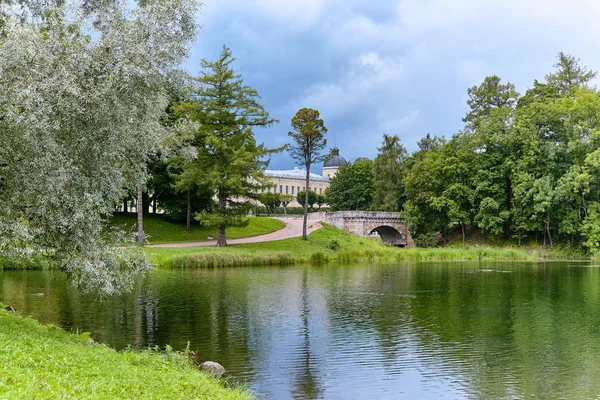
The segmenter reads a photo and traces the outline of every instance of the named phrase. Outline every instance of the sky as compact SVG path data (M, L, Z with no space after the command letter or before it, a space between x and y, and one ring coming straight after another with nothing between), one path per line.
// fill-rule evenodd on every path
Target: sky
M558 52L563 51L581 59L581 63L594 70L600 70L600 27L600 1L594 0L205 0L198 40L194 43L188 67L192 73L198 73L200 59L216 60L224 44L231 48L245 83L257 89L266 108L280 123L268 128L255 131L258 139L271 148L287 144L291 118L299 108L307 107L319 110L327 128L328 147L338 147L342 156L351 161L359 157L375 157L384 133L397 134L409 151L414 151L418 140L428 133L449 137L463 127L462 117L467 113L467 88L480 83L489 75L499 75L503 81L513 82L521 94L552 70ZM272 156L270 169L291 169L295 163L285 152Z

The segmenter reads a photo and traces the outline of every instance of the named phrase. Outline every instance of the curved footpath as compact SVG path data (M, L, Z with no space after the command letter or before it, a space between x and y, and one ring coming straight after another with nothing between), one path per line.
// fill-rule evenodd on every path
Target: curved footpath
M271 233L263 235L236 239L228 239L226 244L230 245L274 241L302 236L303 218L277 218L286 223L286 227ZM211 246L216 246L217 242L216 240L210 240L210 241L175 243L149 245L145 247L152 248L179 248L188 247ZM317 229L321 228L321 218L309 218L307 233L309 234Z

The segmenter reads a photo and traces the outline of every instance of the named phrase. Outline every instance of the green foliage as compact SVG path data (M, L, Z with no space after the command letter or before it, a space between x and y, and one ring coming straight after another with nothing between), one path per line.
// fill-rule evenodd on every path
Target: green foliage
M328 248L331 250L336 251L340 249L340 244L337 239L336 241L335 239L329 243Z
M399 211L403 208L405 199L403 180L407 172L407 165L406 160L408 153L398 137L384 134L382 146L378 148L378 154L373 163L373 173L374 191L372 209L379 211Z
M581 229L581 233L585 240L583 244L587 249L594 253L596 253L600 247L600 203L595 203L590 205L588 209L588 215L584 220Z
M331 180L330 185L326 192L326 201L332 210L367 210L371 208L373 199L374 184L373 179L373 161L366 158L359 158L353 163L346 164L340 167L337 173Z
M118 352L104 345L88 344L89 333L69 334L54 326L41 325L32 319L9 314L0 308L0 342L4 343L0 357L0 398L68 398L91 399L140 398L195 398L250 399L252 395L243 389L226 388L222 383L200 372L184 357L173 357L157 348L138 352L130 350Z
M87 1L0 1L1 28L0 39L0 149L2 184L0 192L0 255L12 258L25 257L53 248L60 256L56 261L82 289L97 290L107 294L130 288L135 275L146 271L151 267L143 257L132 257L114 245L122 239L118 233L107 229L107 221L128 190L146 179L144 164L173 134L161 122L169 100L169 87L179 86L172 78L184 61L197 27L194 16L201 3L194 0L176 0L167 2L140 2L102 1L102 9L86 10Z
M439 242L435 234L430 232L431 233L423 233L419 234L413 239L416 246L422 248L426 248L435 247L439 245Z
M294 116L291 121L292 130L287 135L293 140L287 147L292 158L296 160L298 164L306 167L307 173L310 171L310 166L315 163L324 160L325 156L321 154L322 150L326 147L327 142L324 136L327 130L317 110L306 108L301 108Z
M319 200L319 195L315 192L311 190L308 191L308 198L306 195L306 191L304 190L300 190L297 194L297 199L298 203L303 204L306 198L308 208L311 212L314 208L314 206Z
M596 205L600 200L600 93L588 85L597 74L583 66L573 57L560 52L555 72L546 76L546 82L537 82L521 97L512 83L503 83L498 76L487 77L482 84L468 89L470 110L464 118L465 128L446 142L433 140L429 135L419 142L419 149L405 161L410 168L404 180L406 199L403 211L414 237L439 232L447 240L450 223L460 226L464 239L467 227L482 229L497 241L502 239L535 240L551 247L558 241L573 247L581 244L592 253L600 247L595 230Z
M279 207L282 203L282 195L278 193L269 192L265 192L258 195L258 199L265 207L268 214L274 214L277 207Z
M287 134L293 141L286 146L291 157L300 165L304 166L306 171L305 187L310 189L310 175L311 165L317 162L324 160L326 156L321 153L326 146L327 142L324 136L327 131L324 122L320 117L320 113L316 110L308 108L301 108L294 116L291 121L292 130ZM309 192L305 192L305 196L304 200L298 202L304 206L303 240L307 240L307 216L309 205ZM316 198L315 200L312 204L316 203Z

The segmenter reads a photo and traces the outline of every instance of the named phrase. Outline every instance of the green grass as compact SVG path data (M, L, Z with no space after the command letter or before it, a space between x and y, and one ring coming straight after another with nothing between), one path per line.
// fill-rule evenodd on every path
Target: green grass
M185 224L172 222L167 220L161 215L153 215L151 214L144 217L143 223L145 232L148 237L149 243L154 244L185 242L207 241L208 236L217 237L217 228L201 227L198 222L194 221L189 233L185 231ZM285 223L277 219L262 217L249 217L249 225L245 227L231 227L226 230L226 235L228 239L232 239L262 235L276 231L285 227ZM137 215L132 213L115 213L111 223L112 225L119 226L124 228L132 233L137 232Z
M382 262L417 260L520 260L535 261L541 258L539 252L515 248L472 247L422 248L397 248L384 246L378 238L362 238L325 224L323 228L311 233L306 241L299 238L294 238L277 241L236 245L220 248L211 247L167 248L153 248L144 250L149 256L151 261L159 267L220 267L262 265L287 265L300 263L355 262L363 261Z
M214 399L249 399L253 397L243 388L227 388L223 382L209 377L195 368L187 358L176 353L146 350L141 352L129 351L118 352L103 345L89 345L84 335L70 334L54 326L42 325L30 318L24 318L0 309L0 398L29 399L69 398L86 399L118 399L125 398L166 399L187 398Z

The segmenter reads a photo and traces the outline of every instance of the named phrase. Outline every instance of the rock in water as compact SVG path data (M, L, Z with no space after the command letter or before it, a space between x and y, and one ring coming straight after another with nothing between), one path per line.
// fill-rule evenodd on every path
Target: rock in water
M199 369L208 373L214 377L217 378L221 377L225 371L225 368L220 364L216 362L208 361L206 361L199 365Z

